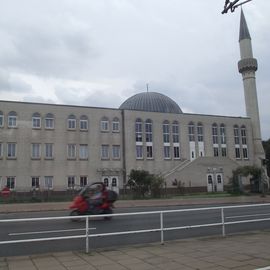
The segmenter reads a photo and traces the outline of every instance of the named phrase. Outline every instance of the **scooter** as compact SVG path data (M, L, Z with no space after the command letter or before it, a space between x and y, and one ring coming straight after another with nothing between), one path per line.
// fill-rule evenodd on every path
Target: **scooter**
M107 214L112 214L114 206L113 204L118 198L118 194L114 191L108 190L103 182L96 182L84 187L79 193L73 200L72 204L70 206L71 211L70 216L92 215ZM108 217L104 217L104 219L109 220L112 218L109 215ZM73 221L77 221L79 219L72 218Z

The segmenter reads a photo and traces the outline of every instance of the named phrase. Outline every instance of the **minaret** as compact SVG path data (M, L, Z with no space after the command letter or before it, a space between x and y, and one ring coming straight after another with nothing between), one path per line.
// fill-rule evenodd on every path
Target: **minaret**
M244 88L245 99L246 111L246 115L251 118L252 129L253 135L253 140L255 156L255 164L261 167L261 159L265 158L264 150L262 145L261 136L260 122L258 105L256 85L256 78L255 73L258 67L257 61L253 56L251 40L250 34L248 29L243 10L241 10L240 28L239 39L241 59L238 63L238 67L239 71L242 75Z

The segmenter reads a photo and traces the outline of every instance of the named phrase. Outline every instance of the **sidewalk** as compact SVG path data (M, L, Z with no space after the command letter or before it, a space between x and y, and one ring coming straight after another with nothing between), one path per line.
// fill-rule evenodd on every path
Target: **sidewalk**
M27 256L0 258L0 270L65 270L153 270L157 269L176 270L197 270L201 269L214 270L226 270L224 269L245 270L258 269L264 267L270 266L270 230L225 237L208 237L167 242L163 245L157 244L140 245L116 248L108 250L99 250L93 251L88 254L81 252L67 252Z
M270 203L270 196L268 195L264 197L257 195L250 196L241 196L205 198L187 197L183 196L176 199L160 199L138 200L120 200L115 202L115 207L118 208L139 207L156 206L175 206L206 205L210 205L214 206L218 204L226 204L233 205L231 204L250 203L250 204L257 203ZM43 211L56 211L69 210L69 206L71 202L46 202L42 203L38 203L0 204L0 213L28 212Z

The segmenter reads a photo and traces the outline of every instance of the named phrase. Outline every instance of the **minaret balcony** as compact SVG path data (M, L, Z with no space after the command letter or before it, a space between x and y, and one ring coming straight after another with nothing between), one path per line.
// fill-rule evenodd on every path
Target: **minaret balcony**
M257 59L253 58L247 58L240 60L238 63L238 69L240 73L246 72L249 71L257 71L258 68Z

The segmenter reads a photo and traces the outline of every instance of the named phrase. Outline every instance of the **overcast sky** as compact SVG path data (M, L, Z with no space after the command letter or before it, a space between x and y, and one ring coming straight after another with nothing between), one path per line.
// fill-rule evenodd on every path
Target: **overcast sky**
M225 0L59 0L0 0L0 100L13 100L117 108L129 97L137 93L146 91L146 84L149 83L149 91L159 92L168 96L176 101L184 112L191 113L236 116L245 116L245 109L242 76L238 72L237 63L240 59L239 45L238 41L239 37L240 7L233 13L221 14ZM270 36L269 32L270 26L270 0L254 0L243 6L252 41L254 57L258 59L257 84L258 99L260 111L263 140L270 138Z

